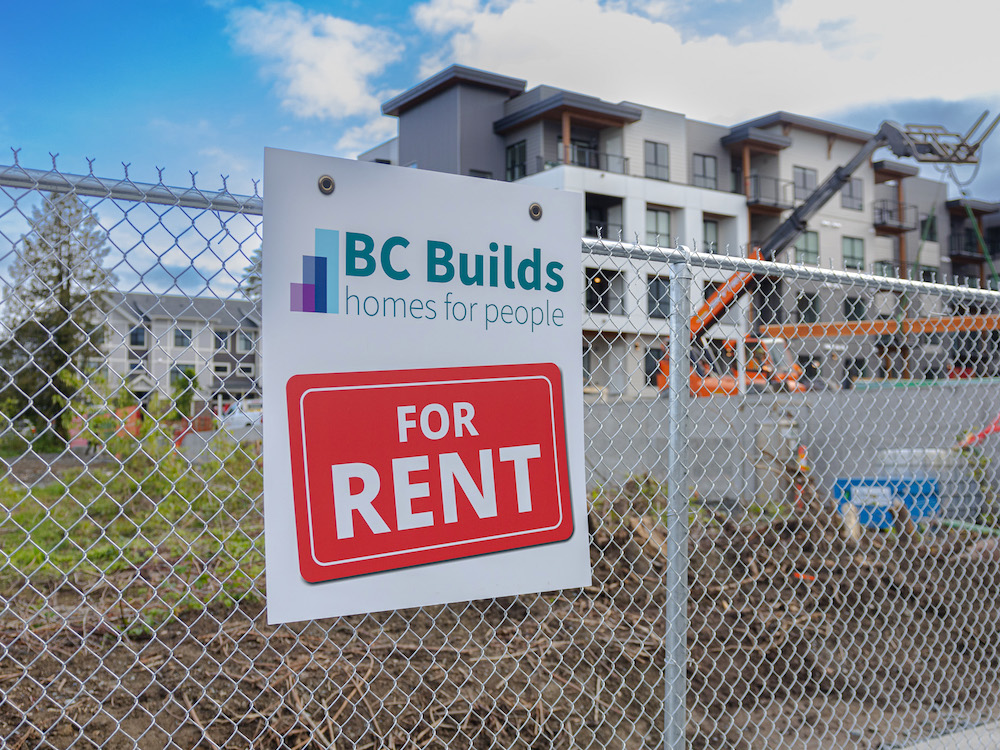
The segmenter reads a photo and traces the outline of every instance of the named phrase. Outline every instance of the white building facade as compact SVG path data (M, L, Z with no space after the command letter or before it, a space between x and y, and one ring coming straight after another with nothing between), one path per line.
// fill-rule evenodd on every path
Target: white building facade
M165 398L171 397L182 371L191 369L199 382L195 400L218 407L243 398L260 396L258 346L260 330L260 311L258 306L245 299L192 298L184 296L130 293L114 297L104 336L104 348L107 355L108 379L112 387L126 387L144 401L156 394Z
M873 133L780 111L733 127L694 121L680 114L629 102L615 103L543 85L527 91L525 81L454 65L383 104L383 113L398 118L398 137L358 157L363 160L536 185L580 193L585 209L581 236L657 246L685 245L706 252L740 254L763 241L829 174L855 156ZM847 186L814 217L796 243L779 260L806 265L909 275L931 280L962 274L984 279L985 260L976 250L956 247L953 238L968 231L965 202L948 201L946 185L919 177L915 166L877 157L857 170ZM666 268L592 255L581 259L585 279L583 352L589 387L628 398L655 394L654 375L666 331ZM755 296L730 312L712 332L713 338L739 338L762 325L893 315L894 296L823 295L806 282L793 284L763 283ZM695 309L726 273L702 273L692 287L691 305ZM997 205L975 201L976 222L997 213ZM804 358L825 356L819 348L801 353ZM890 362L892 352L864 352ZM882 374L892 376L891 362Z

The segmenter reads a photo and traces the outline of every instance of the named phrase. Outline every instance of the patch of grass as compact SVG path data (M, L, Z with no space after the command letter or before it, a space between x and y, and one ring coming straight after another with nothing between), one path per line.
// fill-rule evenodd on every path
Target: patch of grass
M109 577L122 589L123 607L139 614L130 617L123 611L119 627L125 632L138 634L181 612L258 595L263 572L262 475L260 449L221 439L211 443L211 460L192 462L174 449L169 437L154 426L139 437L116 437L109 446L120 462L87 471L69 471L53 481L26 489L0 482L0 593L9 600L28 580L35 589L52 591L67 580Z

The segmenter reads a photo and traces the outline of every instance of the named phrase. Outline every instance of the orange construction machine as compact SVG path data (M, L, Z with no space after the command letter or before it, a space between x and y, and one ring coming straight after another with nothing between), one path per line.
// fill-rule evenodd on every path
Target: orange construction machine
M887 146L897 157L910 157L922 162L947 163L978 163L980 145L1000 122L1000 117L996 118L976 141L969 140L989 113L984 113L965 137L936 126L902 125L884 121L876 133L847 164L834 170L820 186L794 210L760 246L749 253L750 260L773 261L806 229L807 223L850 179L854 172L880 148ZM758 279L767 274L751 271L738 271L706 298L691 320L692 349L691 390L696 396L741 393L738 370L724 361L721 368L705 355L706 349L728 347L735 352L735 341L712 342L707 340L707 333L736 303L743 295L756 288ZM750 335L744 343L748 348L745 374L746 390L802 391L807 389L800 380L802 369L792 362L785 348L780 361L771 354L779 339L765 339ZM667 388L669 365L664 357L657 379L660 388Z

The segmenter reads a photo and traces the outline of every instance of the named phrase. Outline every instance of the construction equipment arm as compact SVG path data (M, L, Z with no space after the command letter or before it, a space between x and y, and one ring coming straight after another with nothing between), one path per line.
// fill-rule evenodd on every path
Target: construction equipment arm
M911 151L899 126L889 122L883 122L878 132L858 152L846 165L837 168L804 202L794 209L789 217L769 236L760 248L760 255L763 260L773 260L798 238L805 229L808 221L850 180L852 175L880 147L889 145L897 156L910 156Z
M848 182L853 174L879 148L886 145L899 157L916 156L913 144L902 127L887 121L882 123L878 131L847 164L838 168L768 237L760 248L751 252L749 258L771 261L778 257L805 229L808 221ZM701 335L716 323L747 291L755 275L751 272L743 271L735 274L721 287L707 299L694 316L691 323L692 337Z

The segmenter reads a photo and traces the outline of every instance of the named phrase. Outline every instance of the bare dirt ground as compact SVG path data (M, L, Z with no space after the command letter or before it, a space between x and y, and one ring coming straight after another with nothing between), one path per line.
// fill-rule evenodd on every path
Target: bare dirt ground
M332 620L295 627L266 625L258 591L234 603L199 606L197 570L187 578L193 601L165 623L138 629L132 586L154 591L180 574L170 558L155 555L141 567L98 579L73 578L48 587L25 581L5 592L0 627L0 744L9 748L380 748L384 747L641 748L661 745L662 706L664 525L647 503L618 501L592 515L593 586L583 590ZM908 741L998 717L1000 547L991 539L943 529L917 530L902 517L895 533L866 532L855 540L825 508L816 503L786 518L741 525L703 514L693 518L689 545L688 742L696 750L762 750L766 748L888 750Z

